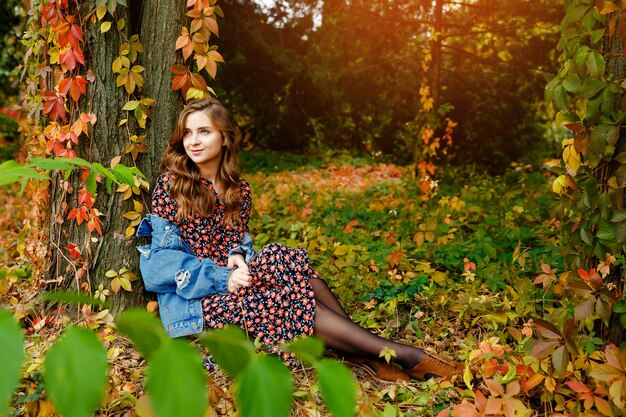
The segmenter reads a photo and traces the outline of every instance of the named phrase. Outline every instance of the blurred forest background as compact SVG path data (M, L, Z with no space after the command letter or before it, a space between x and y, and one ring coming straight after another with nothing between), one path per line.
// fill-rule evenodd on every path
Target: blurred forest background
M563 15L562 3L556 0L518 1L513 0L483 1L350 1L284 0L268 3L240 0L226 0L220 3L226 17L217 42L225 60L213 86L218 96L237 113L252 145L258 148L304 154L343 152L385 158L401 164L411 163L409 146L417 133L414 125L420 100L420 86L428 79L437 109L457 123L453 144L444 160L446 164L474 164L492 172L500 172L513 161L534 159L556 146L543 103L544 86L557 67L555 47L559 37L558 24ZM0 99L5 107L16 102L20 69L15 70L24 51L17 39L25 20L18 15L20 0L8 0L2 3L0 66ZM425 50L432 55L432 64L425 72L422 66ZM442 35L433 41L431 34L436 31Z

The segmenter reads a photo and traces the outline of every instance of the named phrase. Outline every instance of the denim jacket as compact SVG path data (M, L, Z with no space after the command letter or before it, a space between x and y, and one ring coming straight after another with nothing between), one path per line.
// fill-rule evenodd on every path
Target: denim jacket
M177 337L200 333L203 329L203 320L201 298L214 293L228 293L227 285L229 276L232 271L208 259L200 259L192 253L187 244L181 239L179 228L160 217L149 214L139 224L137 237L151 237L151 244L136 247L140 253L140 270L146 290L157 294L161 320L166 333L171 337ZM252 238L247 232L240 246L233 248L228 255L242 254L248 263L257 254L252 248Z

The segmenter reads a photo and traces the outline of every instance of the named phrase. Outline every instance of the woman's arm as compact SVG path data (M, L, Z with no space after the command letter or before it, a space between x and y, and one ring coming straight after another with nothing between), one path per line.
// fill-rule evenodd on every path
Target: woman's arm
M140 254L140 269L147 290L158 293L175 293L186 299L194 299L218 292L227 292L227 285L231 269L218 265L210 259L201 259L192 254L181 238L175 226L163 218L153 215L147 215L141 222L138 228L137 237L151 237L151 244L138 247Z

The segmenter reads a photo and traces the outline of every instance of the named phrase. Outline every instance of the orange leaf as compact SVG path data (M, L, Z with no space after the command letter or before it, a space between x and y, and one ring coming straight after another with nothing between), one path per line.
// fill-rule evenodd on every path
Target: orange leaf
M591 391L584 383L577 381L567 381L566 384L573 391L578 393L591 392Z
M598 397L594 397L595 406L600 412L606 416L612 417L613 415L612 409L610 405L607 401L602 398Z
M605 354L606 362L613 367L626 372L626 357L625 359L626 350L620 350L617 346L613 344L608 344L605 349Z
M395 267L396 266L405 258L406 255L407 254L399 250L398 251L394 251L389 255L385 258L389 261L391 267Z

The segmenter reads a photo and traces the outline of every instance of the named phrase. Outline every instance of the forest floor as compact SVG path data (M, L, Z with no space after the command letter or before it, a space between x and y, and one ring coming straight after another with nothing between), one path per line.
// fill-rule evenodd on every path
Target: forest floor
M357 369L359 415L380 416L436 416L440 410L475 396L476 389L488 392L483 380L499 372L497 358L502 355L526 356L523 345L530 319L541 316L548 294L533 282L546 266L561 268L556 221L550 211L554 201L549 184L549 172L542 167L514 166L501 176L480 175L469 168L440 168L437 187L427 199L406 167L357 160L330 164L315 163L304 167L273 166L272 162L247 164L245 178L251 183L254 201L251 227L256 249L271 241L306 249L317 271L327 281L355 322L385 337L447 355L467 364L464 377L453 383L433 380L381 385ZM20 231L20 214L29 197L3 193L0 203L0 226L6 250L0 259L0 303L18 316L26 332L27 358L20 387L13 405L14 415L54 416L53 406L46 398L41 373L46 351L72 319L61 310L47 311L37 296L45 284L32 282L27 259L15 264L27 243ZM84 324L96 331L107 349L110 364L108 394L98 416L134 415L136 400L143 395L144 359L112 325L112 317L105 311L91 316ZM295 373L296 393L292 416L327 415L309 371ZM237 415L232 382L219 371L210 376L210 415ZM531 387L527 387L524 405L535 404Z

